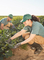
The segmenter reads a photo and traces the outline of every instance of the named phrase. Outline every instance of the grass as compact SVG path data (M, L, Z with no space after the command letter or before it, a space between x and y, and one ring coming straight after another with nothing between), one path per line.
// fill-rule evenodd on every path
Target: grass
M25 50L28 50L27 47L28 44L23 44L25 45L21 45L21 48Z

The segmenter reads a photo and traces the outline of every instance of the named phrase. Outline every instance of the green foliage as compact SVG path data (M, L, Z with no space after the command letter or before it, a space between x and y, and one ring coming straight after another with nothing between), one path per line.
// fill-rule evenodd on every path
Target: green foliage
M43 24L44 20L44 16L38 16L40 19L40 23Z
M12 52L13 51L9 50L4 52L6 53L4 54L7 59L9 55L10 58L12 56Z
M2 33L0 35L0 59L4 57L8 58L8 57L13 55L11 49L9 49L15 47L13 46L22 41L22 39L20 41L20 38L22 38L21 36L13 40L12 39L10 43L11 44L7 43L7 40L15 34L16 34L16 31L11 32L10 30L4 30L6 29L2 30Z
M23 44L25 45L21 45L21 48L25 50L27 50L27 44Z
M0 16L0 21L2 18L6 18L8 16Z
M2 30L0 30L0 35L2 32Z
M13 29L6 30L4 29L5 30L0 30L0 60L3 60L4 57L8 58L9 57L13 55L11 49L11 48L15 47L13 46L22 41L23 41L22 36L19 37L13 40L12 39L10 43L7 43L7 40L18 32L22 29L24 25L20 23L20 19L18 20L13 20L13 24L14 24L17 30L17 31Z
M10 34L7 34L8 33L8 30L2 30L2 33L0 34L0 60L1 58L6 57L7 54L6 54L6 51L8 51L10 48L9 48L9 44L5 41L8 40L9 37L10 37ZM7 57L9 57L9 55ZM9 54L9 53L8 54ZM5 54L6 54L6 55ZM12 54L11 55L12 55Z

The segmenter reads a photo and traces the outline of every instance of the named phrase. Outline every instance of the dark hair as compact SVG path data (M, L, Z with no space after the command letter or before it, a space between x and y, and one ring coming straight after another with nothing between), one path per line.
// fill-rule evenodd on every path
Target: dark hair
M39 23L40 19L41 18L34 16L36 15L32 15L32 17L31 21L38 21Z

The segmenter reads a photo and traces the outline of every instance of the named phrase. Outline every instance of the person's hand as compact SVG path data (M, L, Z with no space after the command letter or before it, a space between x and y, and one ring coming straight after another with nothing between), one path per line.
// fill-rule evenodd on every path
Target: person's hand
M11 39L8 39L7 42L10 43L11 41Z
M13 47L14 49L20 46L21 44L22 43L18 43Z
M12 29L16 30L17 32L17 30L14 25L12 25Z
M12 28L15 29L15 27L16 26L12 25Z

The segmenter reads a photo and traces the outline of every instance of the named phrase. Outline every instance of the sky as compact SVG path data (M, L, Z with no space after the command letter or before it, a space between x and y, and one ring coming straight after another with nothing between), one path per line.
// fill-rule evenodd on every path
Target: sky
M13 14L15 16L23 16L25 14L38 15L36 16L40 15L44 15L44 0L0 0L0 16L3 16L1 15L6 16L4 15L8 16L9 14Z

